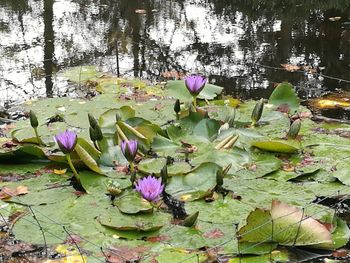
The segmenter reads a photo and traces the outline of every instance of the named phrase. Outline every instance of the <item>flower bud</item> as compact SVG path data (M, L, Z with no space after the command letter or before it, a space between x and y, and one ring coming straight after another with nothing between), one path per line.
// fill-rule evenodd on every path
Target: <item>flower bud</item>
M97 125L94 130L95 132L96 139L97 141L101 141L103 139L103 135L101 129L99 125Z
M38 126L38 120L35 113L34 113L31 109L29 113L30 123L33 128L37 128Z
M264 100L263 98L259 100L255 106L252 113L251 117L252 121L252 125L255 125L260 119L262 115L264 107Z
M98 124L96 118L95 120L94 116L89 113L88 116L90 126L94 129L95 129Z
M174 110L177 115L181 110L180 105L180 101L181 100L177 99L174 105Z
M197 220L199 215L199 211L196 212L192 214L187 216L182 223L182 225L187 227L191 227L195 224Z
M122 141L121 144L121 149L125 157L129 162L133 162L135 158L138 148L138 144L137 140L130 140L128 141Z
M291 139L295 139L297 136L300 130L301 126L301 121L302 120L298 119L294 121L291 125L289 130L287 134L287 138Z
M119 113L117 111L116 116L116 120L117 122L121 120L121 117Z
M90 126L89 129L89 135L92 142L93 140L93 142L97 140L96 135L95 129Z
M161 168L160 175L162 179L162 183L165 184L166 184L168 179L168 174L167 165L166 163L162 169Z

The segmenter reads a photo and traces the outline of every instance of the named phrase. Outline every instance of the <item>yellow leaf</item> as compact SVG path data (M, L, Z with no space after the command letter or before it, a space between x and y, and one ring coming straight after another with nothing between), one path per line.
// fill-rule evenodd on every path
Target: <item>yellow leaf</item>
M192 198L192 195L190 194L185 194L187 195L182 195L180 198L180 200L185 202L186 201Z
M79 253L79 255L68 256L63 258L52 260L47 260L43 262L45 263L87 263L87 257L83 255L82 257Z
M62 175L66 173L67 169L55 169L54 168L53 173L57 175Z

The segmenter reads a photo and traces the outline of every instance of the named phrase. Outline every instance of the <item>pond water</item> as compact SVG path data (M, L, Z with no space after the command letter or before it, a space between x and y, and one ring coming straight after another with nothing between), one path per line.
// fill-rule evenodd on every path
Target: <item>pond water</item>
M304 98L318 97L328 92L350 89L350 1L332 0L311 1L297 0L283 1L225 0L12 0L0 0L0 105L11 105L28 98L60 96L74 94L74 90L56 73L68 67L83 65L96 65L102 70L125 76L161 80L166 76L187 73L201 73L209 76L211 82L225 87L226 93L245 99L252 98L268 97L276 83L287 80L297 87L299 95ZM290 72L283 69L281 64L291 64L300 66L296 72Z

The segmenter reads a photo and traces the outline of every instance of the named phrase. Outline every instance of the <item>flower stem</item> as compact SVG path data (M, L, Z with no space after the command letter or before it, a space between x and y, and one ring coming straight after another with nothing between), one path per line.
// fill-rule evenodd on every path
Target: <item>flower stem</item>
M69 165L71 169L72 170L75 177L79 184L80 184L80 181L79 176L72 162L70 154L68 154L70 153L66 154L66 157Z
M38 131L36 127L33 128L36 136L37 141L39 145L43 145L43 143L40 137L39 136Z
M194 111L197 112L197 96L193 96L193 101Z
M130 168L130 172L133 173L135 169L133 162L130 162L129 164Z

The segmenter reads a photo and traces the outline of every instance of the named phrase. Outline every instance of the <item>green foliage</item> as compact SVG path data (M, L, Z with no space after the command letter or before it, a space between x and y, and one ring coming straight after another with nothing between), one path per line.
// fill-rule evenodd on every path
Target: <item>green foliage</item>
M27 205L31 206L46 235L48 244L60 244L67 239L67 233L63 230L62 225L76 234L105 248L110 245L131 247L144 246L148 248L151 257L161 262L172 262L176 260L199 262L207 260L207 255L202 253L201 249L219 247L221 253L229 255L232 262L267 262L271 258L277 262L287 262L291 256L281 246L307 246L330 250L344 246L350 238L349 230L345 222L337 217L334 209L314 203L317 197L331 196L335 198L350 194L349 164L349 141L339 129L349 131L348 125L328 125L313 122L310 118L302 118L298 135L286 140L290 124L288 115L275 110L288 105L289 113L306 111L299 102L290 84L284 83L279 85L268 100L274 107L265 106L263 114L257 114L254 118L258 123L251 127L251 116L257 101L241 102L238 108L236 99L212 101L199 109L208 111L210 115L190 111L186 103L181 105L178 117L174 112L175 98L183 102L192 99L182 81L169 82L165 87L149 87L146 82L138 80L127 81L110 76L104 77L93 68L82 68L66 73L71 81L85 83L96 80L97 88L102 94L89 101L65 98L57 98L34 102L28 108L36 113L39 125L38 132L44 145L40 145L28 120L20 120L6 137L0 139L0 188L15 189L19 186L27 186L28 193L0 201L0 207L8 207L8 212L1 213L6 220L16 212L27 212L13 224L13 232L18 239L37 244L43 244L43 236ZM72 177L64 155L60 153L52 137L67 128L78 131L78 143L71 157L79 173L81 187L79 192L68 179ZM132 181L151 174L159 178L166 165L167 172L164 199L153 203L144 200L135 190ZM135 163L135 173L130 172L128 163L120 149L120 141L127 139L138 140L140 146ZM89 113L96 116L104 138L96 143L91 142L88 129L95 121L88 117ZM222 88L208 84L198 98L211 100L221 94ZM79 245L90 255L101 258L101 251L90 244L83 242ZM158 99L146 101L137 97L136 89L143 89L150 97L157 93ZM121 92L126 88L133 97L124 100ZM49 118L60 115L59 121L48 123ZM318 231L325 225L331 226L326 232ZM232 106L237 107L233 118L226 118L232 114ZM311 219L300 222L303 213ZM177 203L178 207L172 207L176 199L185 203ZM236 257L238 252L243 256L240 260ZM284 215L289 210L293 216ZM182 210L182 217L175 213ZM234 137L234 143L229 143Z

